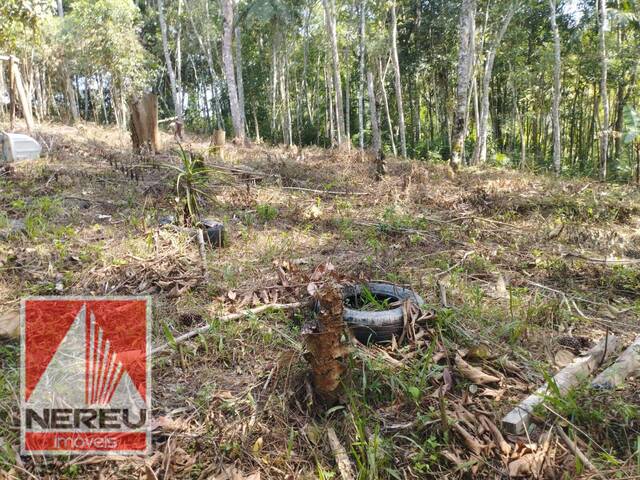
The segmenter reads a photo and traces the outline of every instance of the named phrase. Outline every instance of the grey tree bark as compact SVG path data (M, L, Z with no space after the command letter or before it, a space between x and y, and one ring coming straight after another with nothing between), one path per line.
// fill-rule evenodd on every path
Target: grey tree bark
M182 0L178 0L178 7L177 12L178 24L176 38L175 60L176 80L177 93L181 111L183 111L184 105L184 92L182 88L182 24L181 20L182 14Z
M369 71L367 73L367 82L369 102L370 116L372 136L372 150L376 157L380 155L381 145L381 136L379 126L374 89L373 73Z
M477 164L486 162L487 152L488 119L489 115L489 100L490 86L492 77L493 67L497 51L516 10L516 2L510 3L510 5L502 21L500 28L495 37L487 53L484 70L482 86L481 104L480 111L480 123L478 126L478 139L474 151L472 163Z
M400 139L401 152L403 157L407 157L406 140L406 132L404 116L400 68L397 47L397 28L396 5L395 0L394 0L391 6L391 55L394 69L395 81L395 91L398 114L398 123Z
M385 80L386 74L388 67L388 61L383 70L381 59L379 61L378 65L379 73L379 80L380 82L383 100L387 123L389 131L390 139L394 156L396 156L397 152L394 135L389 106L388 97L385 84Z
M293 146L292 122L289 101L289 96L286 79L286 57L280 57L279 66L279 80L278 80L280 92L282 118L281 119L284 143L289 146ZM280 29L277 34L281 36L282 34ZM282 40L277 43L282 44Z
M345 126L345 134L347 145L351 145L351 138L350 134L351 130L351 126L350 121L351 116L350 83L350 72L348 68L345 74L345 93L344 104L345 112L344 110ZM345 49L345 57L349 56L348 55L348 49Z
M233 128L235 138L242 140L244 137L244 128L240 111L238 92L234 68L234 61L232 51L234 23L234 5L233 0L221 0L221 8L223 19L222 52L223 69L227 86Z
M606 180L607 172L607 163L609 132L609 108L607 88L608 63L606 44L606 38L605 34L608 29L606 0L599 0L599 43L601 67L601 78L600 91L601 101L603 108L603 122L601 128L600 157L599 168L599 177L601 181Z
M364 148L364 101L365 79L365 34L366 36L365 22L366 0L362 0L360 5L359 40L359 79L358 102L359 137L359 146L362 151Z
M561 155L562 151L561 142L560 117L559 110L561 98L561 52L560 37L556 19L556 0L549 0L550 14L550 19L551 27L554 39L554 69L553 76L554 80L553 85L552 117L553 131L553 162L554 170L558 176L561 172L562 167L561 160Z
M340 66L337 39L335 13L335 5L333 0L322 0L325 14L325 20L332 58L332 69L335 100L336 136L338 146L343 146L345 142L345 129L344 114L342 96L342 88L340 74Z
M244 88L243 84L242 51L241 35L240 26L235 26L235 39L236 55L235 59L236 71L236 77L238 93L238 100L241 118L243 126L246 130L247 126L245 109Z
M271 98L271 135L275 136L277 113L277 107L276 103L277 99L277 80L278 76L277 61L277 55L279 36L275 34L272 42L271 61L271 92L270 90Z
M459 168L462 162L466 129L465 128L465 120L467 116L469 93L472 76L472 68L474 60L473 44L474 46L473 35L474 30L473 26L475 14L475 0L463 0L459 24L460 43L458 59L458 81L456 91L456 106L453 125L452 144L451 166L455 169Z
M80 116L77 99L73 85L67 69L66 62L63 61L61 69L62 69L62 75L64 79L65 87L65 93L69 106L69 112L74 123L80 120ZM62 0L57 0L57 6L58 16L63 19L64 16L64 10Z
M157 0L158 11L164 56L170 83L170 87L176 115L179 126L179 135L181 132L181 127L184 121L183 117L182 106L179 98L175 72L173 66L169 49L166 20L164 14L164 0Z
M210 37L206 29L203 36L199 31L194 20L192 12L188 5L187 6L186 11L200 49L205 57L207 62L209 73L211 80L211 91L214 104L214 115L218 130L223 128L220 103L219 86L219 77L215 70ZM208 4L205 0L204 4L205 6L206 21L209 21L208 8Z

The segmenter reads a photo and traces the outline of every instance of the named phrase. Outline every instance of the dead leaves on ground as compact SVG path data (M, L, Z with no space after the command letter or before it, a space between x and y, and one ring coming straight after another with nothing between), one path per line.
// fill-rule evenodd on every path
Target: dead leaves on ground
M492 414L476 408L473 403L464 407L461 403L457 403L446 413L452 429L460 443L451 442L446 451L442 452L443 456L453 463L460 464L465 462L470 465L471 471L474 476L478 474L483 465L492 462L494 457L501 464L500 471L506 470L509 478L543 478L545 474L545 468L552 465L555 451L551 451L552 437L550 432L544 433L537 442L524 443L518 440L513 444L508 442L492 419Z
M274 273L272 282L262 282L261 286L252 287L236 290L230 290L224 295L217 298L218 301L227 305L230 313L248 307L255 307L262 304L294 302L307 295L313 296L324 281L331 278L339 282L347 279L343 276L340 276L332 263L328 261L319 264L311 271L300 266L308 262L304 259L296 260L273 260Z

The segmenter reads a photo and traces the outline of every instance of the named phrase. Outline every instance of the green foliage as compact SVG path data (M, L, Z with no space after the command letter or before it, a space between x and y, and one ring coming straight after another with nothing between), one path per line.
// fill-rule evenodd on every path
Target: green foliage
M368 289L366 285L362 285L360 295L355 298L352 307L364 311L380 311L389 310L390 306L389 305L391 300L388 298L378 298Z
M624 143L632 143L640 138L640 114L634 109L628 106L626 106L624 110L624 125L625 129L624 134Z
M177 166L173 164L163 164L162 167L171 170L175 172L175 182L176 203L181 206L184 214L184 224L193 225L197 223L203 200L209 196L205 190L209 179L209 175L213 171L205 167L202 157L193 154L184 150L180 144L178 155L182 164Z
M71 5L71 12L63 18L59 33L63 55L73 72L88 77L99 75L110 76L116 87L123 90L126 94L141 90L146 81L145 65L147 61L147 55L139 41L139 28L140 12L133 2L126 0L74 0Z
M279 212L277 208L269 204L257 204L256 210L258 217L264 222L268 222L273 220L277 217Z
M17 48L27 42L33 42L37 40L39 36L39 31L43 18L52 11L52 7L51 2L44 0L2 0L0 3L0 53L8 53L17 54Z

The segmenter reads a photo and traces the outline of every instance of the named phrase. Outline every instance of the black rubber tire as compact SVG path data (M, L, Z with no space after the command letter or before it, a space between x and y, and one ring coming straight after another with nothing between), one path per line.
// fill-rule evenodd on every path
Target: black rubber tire
M402 306L383 311L365 311L349 308L345 306L343 312L343 318L359 341L366 344L370 342L382 343L391 341L393 335L400 336L404 325ZM409 299L420 308L424 303L423 299L411 290L391 284L376 282L370 282L365 285L373 295L380 295L399 301ZM343 299L360 295L362 289L362 285L348 285L343 288Z

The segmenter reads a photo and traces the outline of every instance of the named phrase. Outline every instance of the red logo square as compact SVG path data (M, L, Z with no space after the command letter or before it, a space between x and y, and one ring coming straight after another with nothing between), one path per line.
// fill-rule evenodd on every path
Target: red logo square
M21 454L60 454L87 453L98 454L144 454L150 451L149 419L150 415L150 300L146 297L40 297L23 299L21 308Z

